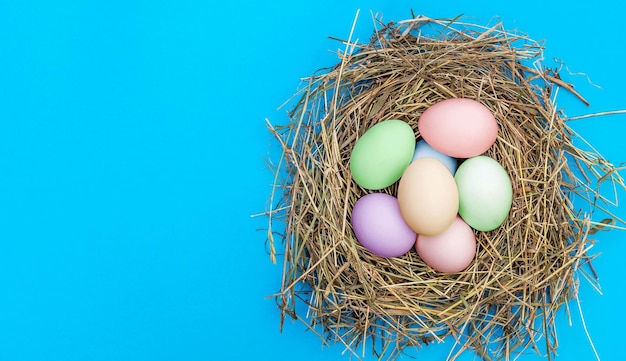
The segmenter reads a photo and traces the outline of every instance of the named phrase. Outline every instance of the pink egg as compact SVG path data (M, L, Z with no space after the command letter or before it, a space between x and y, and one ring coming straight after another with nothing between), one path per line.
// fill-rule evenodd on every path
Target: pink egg
M418 129L421 135L429 145L440 152L455 158L468 158L482 154L494 144L497 137L498 125L491 111L484 105L474 100L465 98L454 98L441 101L431 106L423 112L418 121Z
M377 255L385 257L395 257L403 255L407 252L414 246L416 238L416 234L405 222L401 215L397 199L390 195L382 193L373 193L361 197L356 203L353 208L351 221L356 238L366 249Z
M475 256L476 252L476 243L474 234L472 230L458 215L450 227L441 234L434 236L428 236L418 235L415 247L419 255L425 263L437 271L447 273L453 273L462 271L471 263Z

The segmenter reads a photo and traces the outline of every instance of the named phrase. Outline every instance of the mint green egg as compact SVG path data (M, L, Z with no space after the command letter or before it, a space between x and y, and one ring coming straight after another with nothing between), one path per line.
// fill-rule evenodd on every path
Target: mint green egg
M479 231L490 231L499 227L507 218L511 207L513 194L511 180L505 169L495 160L486 156L477 156L465 160L459 167L454 176L459 194L459 214L468 225Z
M413 130L406 122L399 120L386 120L371 127L358 139L352 151L350 159L350 170L356 183L365 188L373 190L378 190L389 186L396 182L411 162L416 142Z

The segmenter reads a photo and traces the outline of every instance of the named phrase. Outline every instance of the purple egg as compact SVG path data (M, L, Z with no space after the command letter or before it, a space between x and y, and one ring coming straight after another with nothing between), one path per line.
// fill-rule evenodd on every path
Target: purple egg
M403 255L407 252L414 246L417 235L406 223L402 217L399 207L397 198L383 193L373 193L361 197L356 203L353 208L351 221L356 238L366 249L379 256L386 257L397 257Z

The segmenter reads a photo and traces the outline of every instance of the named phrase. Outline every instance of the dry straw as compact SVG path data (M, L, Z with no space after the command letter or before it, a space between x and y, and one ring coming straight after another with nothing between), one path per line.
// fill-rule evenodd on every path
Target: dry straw
M572 92L584 102L569 83L562 81L557 70L542 68L542 45L524 36L504 30L501 24L485 27L456 20L439 20L420 16L399 23L381 24L369 43L343 42L347 49L339 54L341 62L306 79L306 85L297 93L286 126L267 124L282 147L282 156L275 166L276 178L268 208L268 248L273 262L279 254L283 260L282 284L275 298L283 316L301 320L326 343L338 342L359 358L369 350L381 359L395 359L406 347L421 346L451 336L456 342L448 357L452 359L469 349L485 360L508 359L527 349L552 357L557 347L555 324L556 311L576 298L579 274L597 283L589 258L590 236L601 229L617 227L609 209L612 205L599 192L600 183L623 187L624 183L614 167L590 147L573 144L578 137L567 124L567 118L555 106L554 98L560 88ZM358 198L368 193L352 180L348 160L356 140L373 125L388 118L407 121L419 136L416 125L422 112L437 101L455 97L474 98L492 110L500 126L496 144L485 154L499 161L511 177L515 198L507 221L495 231L476 233L478 249L474 262L463 272L450 275L434 272L412 251L402 257L386 259L372 255L356 241L350 223L351 210ZM592 213L599 210L607 216L598 222ZM397 185L382 190L393 195Z

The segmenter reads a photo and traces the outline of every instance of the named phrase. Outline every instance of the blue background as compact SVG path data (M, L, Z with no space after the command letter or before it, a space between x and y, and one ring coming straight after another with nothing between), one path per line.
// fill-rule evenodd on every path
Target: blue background
M295 92L301 78L338 61L332 51L342 46L326 37L347 38L356 10L361 9L356 36L366 41L372 29L371 12L382 12L384 21L410 18L410 10L433 17L453 17L462 13L480 24L499 16L507 28L521 30L536 40L546 40L546 60L559 57L573 73L584 72L602 89L590 85L584 76L563 74L593 103L588 109L563 92L558 104L570 115L625 108L623 63L625 56L621 10L610 0L563 5L548 1L446 1L377 1L343 2L334 0L254 2L234 1L4 1L0 1L0 360L346 360L339 345L324 349L315 335L288 321L282 334L278 330L279 313L273 301L264 297L279 289L281 267L270 263L265 250L264 218L249 217L265 209L271 177L263 158L278 151L265 127L265 117L276 123L286 122L285 111L276 108ZM604 295L597 294L585 281L581 283L580 297L588 327L602 360L622 360L624 232L599 233L597 266ZM575 122L574 127L613 162L626 161L626 152L622 147L626 116L613 116ZM559 315L560 355L557 360L594 359L574 303L571 327L563 311ZM418 359L443 360L452 343L422 348ZM530 354L520 360L540 359ZM625 218L623 207L616 212Z

